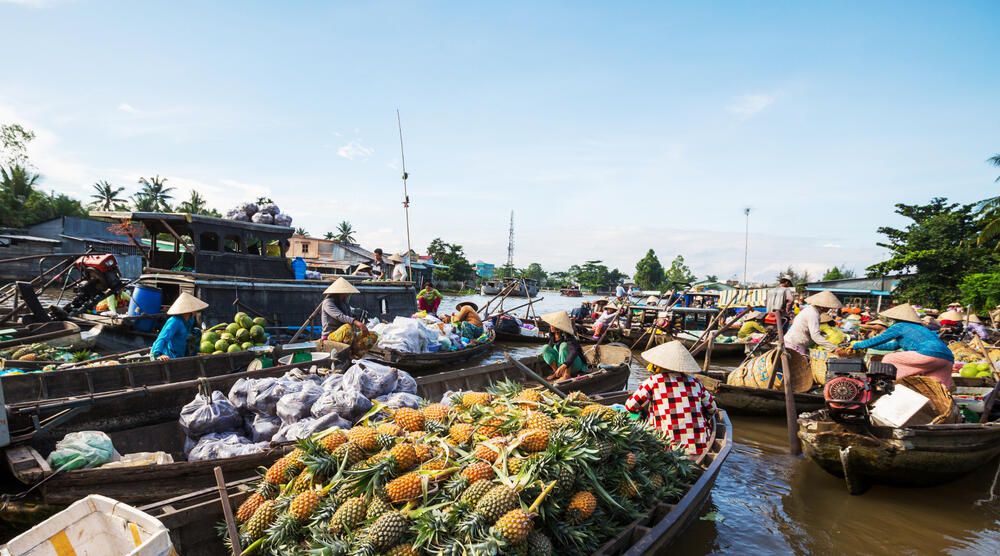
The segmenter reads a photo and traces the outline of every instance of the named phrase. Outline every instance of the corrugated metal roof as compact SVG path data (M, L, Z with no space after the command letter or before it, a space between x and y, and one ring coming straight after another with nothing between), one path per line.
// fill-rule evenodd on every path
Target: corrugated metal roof
M57 245L61 244L61 241L34 236L17 234L0 234L0 238L16 240L37 242L40 243L56 244Z

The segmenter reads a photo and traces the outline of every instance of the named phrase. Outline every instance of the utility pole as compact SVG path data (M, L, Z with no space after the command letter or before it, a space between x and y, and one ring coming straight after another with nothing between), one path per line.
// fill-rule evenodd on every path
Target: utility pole
M749 207L744 207L744 213L746 218L745 229L745 246L744 261L743 284L745 288L748 288L747 275L748 251L749 223L749 218L751 210Z
M409 199L407 189L407 181L408 175L405 168L405 159L403 147L403 139L401 125L400 113L397 108L397 121L399 133L401 154L402 177L404 192L404 199L403 204L405 217L407 240L407 254L405 259L407 266L407 272L408 280L413 281L411 255L412 251L411 244L410 230L408 209L409 207Z

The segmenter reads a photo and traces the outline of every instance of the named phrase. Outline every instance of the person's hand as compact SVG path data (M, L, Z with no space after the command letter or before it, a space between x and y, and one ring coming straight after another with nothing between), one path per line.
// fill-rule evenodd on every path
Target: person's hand
M169 356L165 355L161 355L156 358L159 361L165 361L170 359Z
M838 348L834 350L834 354L838 356L839 357L844 357L848 355L849 355L849 351L847 349L843 348Z

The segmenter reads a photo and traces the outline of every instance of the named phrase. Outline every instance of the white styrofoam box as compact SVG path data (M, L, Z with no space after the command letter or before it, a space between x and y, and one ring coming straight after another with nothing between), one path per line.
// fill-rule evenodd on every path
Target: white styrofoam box
M925 424L934 418L923 420L927 413L921 413L925 408L932 405L930 399L905 387L897 385L892 393L881 397L873 404L871 415L874 423L881 426L894 427L901 427L911 425Z

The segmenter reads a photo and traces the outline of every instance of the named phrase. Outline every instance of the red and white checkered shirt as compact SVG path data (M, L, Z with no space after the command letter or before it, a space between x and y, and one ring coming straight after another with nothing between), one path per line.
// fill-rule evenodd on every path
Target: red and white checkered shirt
M670 372L661 372L646 379L624 404L629 411L636 411L650 399L649 424L661 430L671 437L675 446L684 448L689 455L699 455L706 449L712 433L710 414L716 410L715 397L695 378L687 374Z

